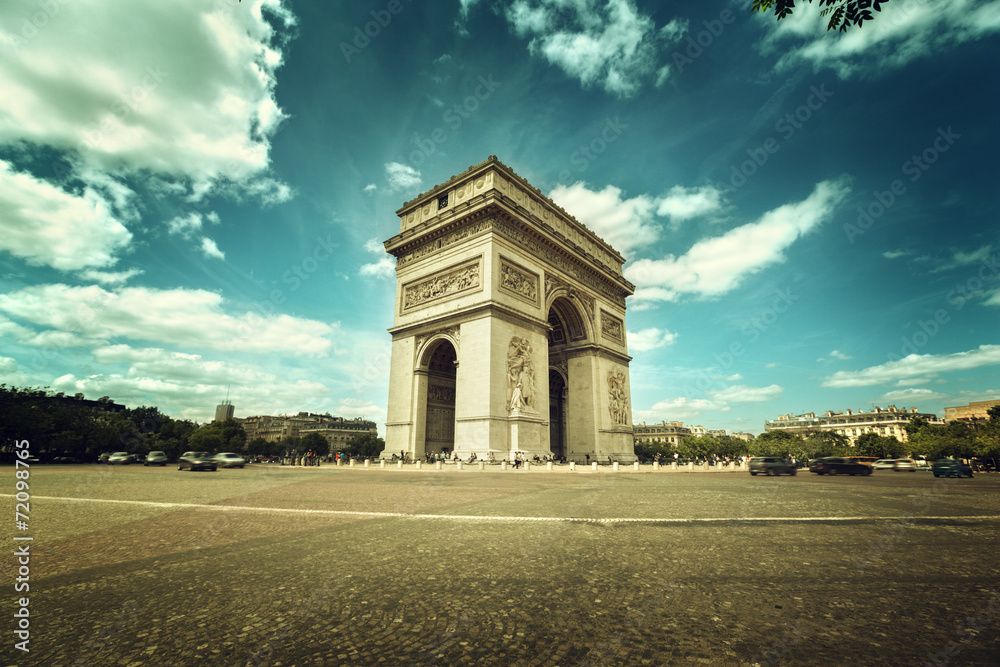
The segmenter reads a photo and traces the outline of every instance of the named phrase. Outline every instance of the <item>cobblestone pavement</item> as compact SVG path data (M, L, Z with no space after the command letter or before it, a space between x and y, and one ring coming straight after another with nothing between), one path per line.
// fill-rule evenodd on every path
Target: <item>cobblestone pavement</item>
M970 480L936 480L928 474L879 472L871 477L752 477L748 474L664 473L541 474L521 471L412 471L258 466L212 473L136 467L38 466L31 469L31 653L14 651L9 614L2 665L690 665L997 665L1000 661L1000 548L1000 475L980 475ZM8 516L14 512L13 481L0 491ZM9 551L0 566L10 583L18 566ZM8 587L8 611L18 596Z

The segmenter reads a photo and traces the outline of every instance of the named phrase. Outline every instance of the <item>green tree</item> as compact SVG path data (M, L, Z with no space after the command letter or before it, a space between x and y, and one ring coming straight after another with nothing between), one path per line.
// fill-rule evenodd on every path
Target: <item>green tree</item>
M866 456L876 456L880 458L897 458L902 456L904 449L903 444L894 437L881 435L871 432L862 434L858 439L857 444L857 453Z
M978 425L976 436L976 443L975 452L977 457L991 460L995 469L999 469L1000 457L1000 406L993 406L988 411L988 420Z
M845 33L852 26L861 27L864 22L874 20L872 9L876 12L881 12L881 6L890 0L818 0L821 15L828 16L827 30L838 30ZM752 0L751 8L753 12L767 13L773 9L774 14L779 21L792 14L795 7L795 0Z
M300 448L304 452L313 451L315 455L319 457L325 456L330 452L328 440L318 433L313 432L301 437Z
M347 444L344 450L349 455L355 458L373 458L378 456L384 450L385 446L384 440L370 433L366 433L353 437Z

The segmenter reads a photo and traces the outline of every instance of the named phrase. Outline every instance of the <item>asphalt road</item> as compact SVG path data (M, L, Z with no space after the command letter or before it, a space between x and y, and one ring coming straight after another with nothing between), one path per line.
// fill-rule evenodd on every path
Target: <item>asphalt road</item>
M315 469L256 466L210 473L156 467L32 466L29 529L19 532L10 520L7 541L30 535L30 654L15 649L11 614L0 651L3 664L34 665L747 665L1000 665L1000 474L957 480L934 479L927 473L878 472L870 477L752 477L746 473L576 473ZM8 516L14 518L14 469L0 469L0 492ZM10 548L0 563L9 584L19 572ZM5 609L16 610L21 595L8 584Z

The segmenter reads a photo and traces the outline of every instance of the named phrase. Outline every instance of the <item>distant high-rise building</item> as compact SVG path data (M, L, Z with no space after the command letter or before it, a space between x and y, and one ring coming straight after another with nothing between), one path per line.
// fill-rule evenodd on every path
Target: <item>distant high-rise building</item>
M228 399L226 399L219 405L216 408L214 421L224 421L233 418L234 414L234 407Z

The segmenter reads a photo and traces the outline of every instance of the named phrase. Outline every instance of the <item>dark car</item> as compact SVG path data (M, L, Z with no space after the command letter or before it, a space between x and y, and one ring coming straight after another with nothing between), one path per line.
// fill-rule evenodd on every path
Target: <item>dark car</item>
M859 463L853 462L845 458L833 457L828 457L814 461L810 466L810 471L822 475L836 475L840 474L857 475L872 475L872 467Z
M168 462L168 458L164 451L151 451L145 458L143 465L145 466L156 465L165 466Z
M935 461L932 465L932 471L935 477L945 476L946 477L973 477L973 472L972 467L957 459L942 459Z
M217 471L217 462L212 455L207 452L185 452L179 459L179 470L183 470L187 468L193 471L198 470L206 470Z
M106 464L111 455L110 453L104 452L106 453L101 453L98 458L98 463Z
M756 475L762 473L768 476L774 476L784 474L793 475L797 474L796 466L792 461L783 459L779 457L754 457L749 462L749 470L751 475Z
M57 456L52 459L52 463L59 464L74 464L80 462L78 458L71 456Z

